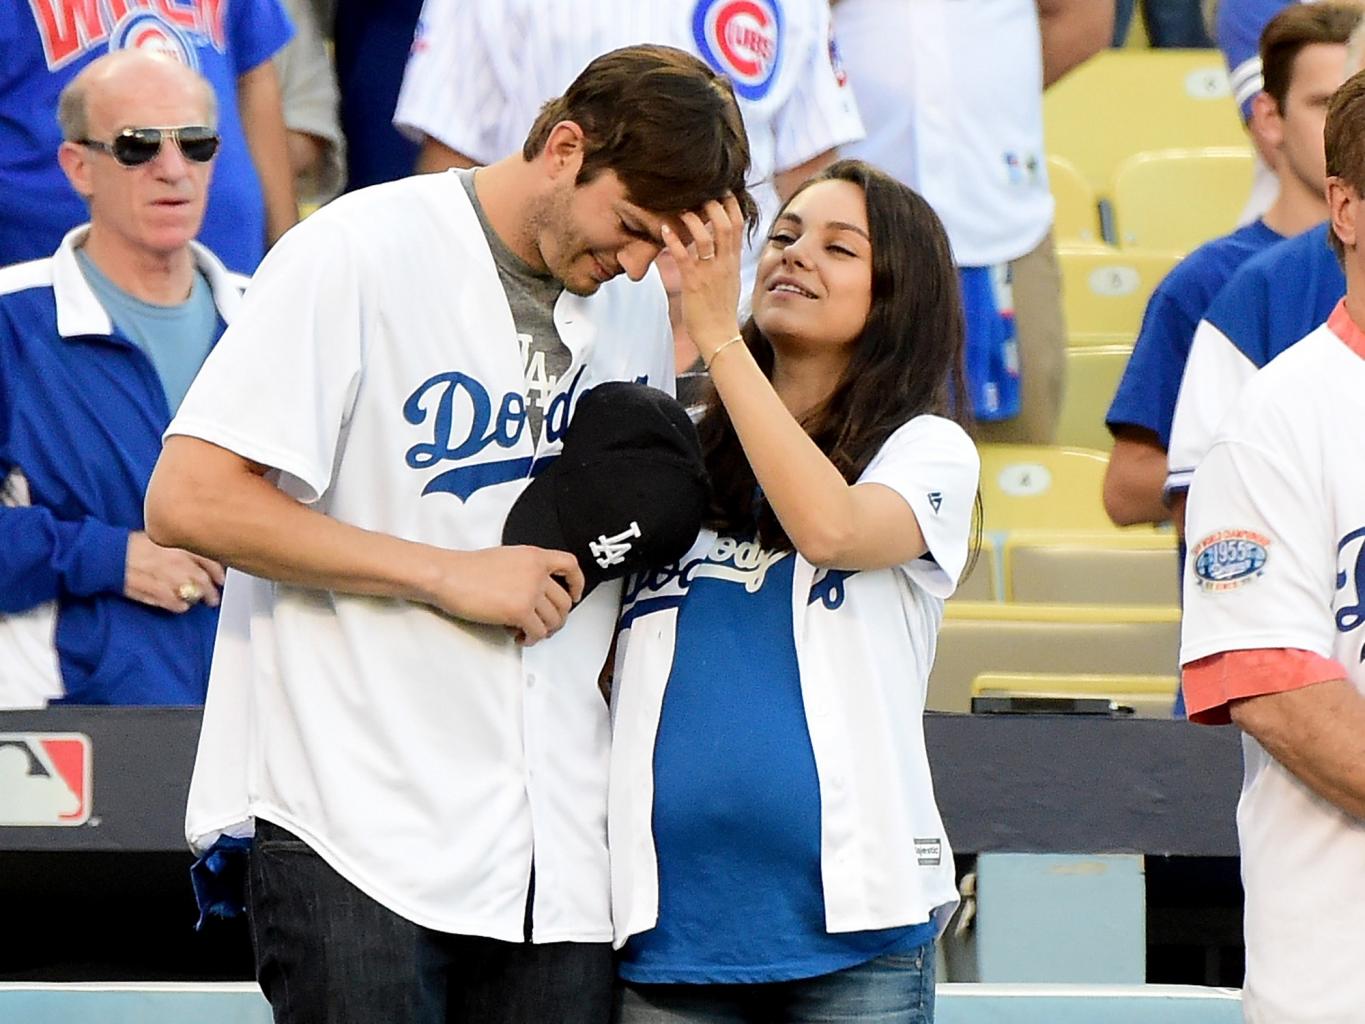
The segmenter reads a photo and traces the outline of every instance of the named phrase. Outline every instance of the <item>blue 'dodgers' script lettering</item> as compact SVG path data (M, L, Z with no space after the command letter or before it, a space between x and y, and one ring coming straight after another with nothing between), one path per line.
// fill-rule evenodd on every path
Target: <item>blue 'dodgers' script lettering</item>
M495 412L488 388L480 380L455 370L428 377L407 399L402 410L406 421L417 426L431 421L431 440L411 446L406 453L407 466L420 471L445 462L463 462L483 453L490 445L506 450L516 447L527 427L526 396L513 391L503 395ZM554 459L554 455L538 460L528 456L455 466L435 476L424 486L422 494L450 493L464 501L480 489L533 475ZM544 420L545 439L551 443L560 440L567 428L571 409L585 368L580 368L567 389L552 398ZM454 431L457 418L463 423L467 416L467 424L458 434Z

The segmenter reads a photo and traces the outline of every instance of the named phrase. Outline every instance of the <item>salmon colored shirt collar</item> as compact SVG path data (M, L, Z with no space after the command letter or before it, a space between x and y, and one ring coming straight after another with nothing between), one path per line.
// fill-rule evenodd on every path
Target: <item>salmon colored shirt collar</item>
M1328 318L1327 325L1330 330L1361 358L1365 359L1365 332L1353 320L1347 310L1344 298L1338 304Z

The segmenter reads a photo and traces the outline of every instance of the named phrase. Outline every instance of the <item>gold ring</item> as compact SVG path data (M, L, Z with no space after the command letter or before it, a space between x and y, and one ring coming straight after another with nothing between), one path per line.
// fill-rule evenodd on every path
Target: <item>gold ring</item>
M182 600L190 604L195 604L203 598L203 592L194 582L187 582L180 585L176 592L178 597Z
M699 259L703 261L714 259L717 253L713 252L709 254L699 254Z

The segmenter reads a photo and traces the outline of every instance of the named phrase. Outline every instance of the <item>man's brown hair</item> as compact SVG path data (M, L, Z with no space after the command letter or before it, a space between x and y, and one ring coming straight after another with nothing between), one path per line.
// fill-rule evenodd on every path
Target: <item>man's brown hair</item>
M657 45L638 45L611 51L592 61L560 97L544 104L523 145L523 157L530 162L542 152L556 123L571 120L583 130L586 151L576 184L587 184L604 170L613 170L621 180L632 203L657 213L689 210L730 193L736 197L751 229L757 221L757 206L745 187L751 156L742 119L730 82L697 58L681 50Z
M1329 179L1336 178L1352 188L1358 196L1365 196L1365 70L1352 75L1334 94L1328 112L1324 133L1325 168ZM1344 259L1344 246L1334 231L1329 231L1329 240L1339 259Z
M1319 44L1346 45L1361 19L1363 11L1360 3L1343 0L1321 0L1316 3L1297 3L1285 8L1267 24L1260 37L1260 54L1262 65L1263 89L1274 101L1278 110L1283 113L1293 77L1294 64L1300 52L1308 46Z

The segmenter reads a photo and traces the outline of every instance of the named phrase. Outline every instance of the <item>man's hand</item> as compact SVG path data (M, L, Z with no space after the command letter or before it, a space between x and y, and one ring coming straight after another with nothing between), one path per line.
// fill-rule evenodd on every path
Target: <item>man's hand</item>
M450 552L437 568L438 576L428 596L428 603L464 620L505 626L515 631L519 642L530 645L549 636L561 628L572 606L582 597L585 581L576 558L569 553L528 546L509 546L462 552Z
M218 607L225 570L218 563L180 549L162 547L152 542L145 532L130 533L127 551L124 593L129 599L176 613L183 613L200 601L212 607Z

